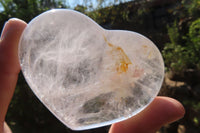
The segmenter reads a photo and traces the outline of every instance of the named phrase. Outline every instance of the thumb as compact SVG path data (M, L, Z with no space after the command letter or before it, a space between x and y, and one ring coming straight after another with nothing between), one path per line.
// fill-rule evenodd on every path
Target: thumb
M179 119L183 117L185 112L185 111L183 107L179 102L174 99L167 97L156 97L152 103L144 110L135 116L129 119L112 125L109 133L154 133L158 130L164 125L170 123Z
M5 117L8 107L8 106L13 95L18 76L19 70L20 72L20 67L18 59L18 45L20 37L23 31L26 26L26 23L21 20L17 19L10 19L5 25L3 30L2 33L0 43L0 133L4 132L3 131L3 128Z

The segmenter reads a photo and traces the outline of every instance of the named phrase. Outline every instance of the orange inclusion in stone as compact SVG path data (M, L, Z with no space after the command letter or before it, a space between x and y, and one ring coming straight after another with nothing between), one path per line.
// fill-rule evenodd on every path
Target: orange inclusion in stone
M117 72L120 73L126 72L128 69L128 65L131 64L132 64L132 63L128 57L125 53L123 49L121 47L117 46L114 45L108 42L105 36L104 35L104 39L108 45L109 46L112 48L111 52L113 56L114 57L112 58L116 60L116 64L115 64Z

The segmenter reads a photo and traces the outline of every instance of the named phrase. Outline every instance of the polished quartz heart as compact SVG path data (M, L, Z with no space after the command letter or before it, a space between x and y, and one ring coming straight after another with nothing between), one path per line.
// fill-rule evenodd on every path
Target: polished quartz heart
M157 95L161 87L164 75L164 65L162 57L156 46L148 39L142 35L134 32L118 30L105 30L88 17L76 11L64 9L55 9L46 12L33 19L28 25L21 36L19 47L19 57L22 70L26 80L34 93L49 110L61 121L67 126L74 130L81 130L99 127L107 125L127 119L143 110Z

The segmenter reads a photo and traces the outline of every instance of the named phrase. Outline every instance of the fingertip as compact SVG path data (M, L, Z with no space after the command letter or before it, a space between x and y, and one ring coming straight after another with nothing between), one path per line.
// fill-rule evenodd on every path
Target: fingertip
M18 28L22 28L26 27L27 23L26 25L26 22L17 18L10 18L9 20L5 22L4 27L1 34L1 39L2 41L5 37L5 36L9 30L9 29Z
M20 19L16 18L10 18L8 21L9 24L14 27L26 27L27 23L24 21Z
M185 113L185 111L184 107L180 102L175 99L168 97L167 97L160 96L156 97L154 101L157 102L154 104L158 104L156 103L159 102L160 106L164 108L167 116L168 115L170 116L168 117L173 119L170 120L169 118L168 123L169 123L173 122L183 117L184 117Z
M2 32L0 44L0 55L1 53L0 59L0 63L5 65L1 65L0 68L0 72L3 73L18 74L20 70L20 67L18 59L18 45L20 38L21 35L27 25L24 21L21 20L16 18L11 18L13 19L9 19L4 26L4 28Z

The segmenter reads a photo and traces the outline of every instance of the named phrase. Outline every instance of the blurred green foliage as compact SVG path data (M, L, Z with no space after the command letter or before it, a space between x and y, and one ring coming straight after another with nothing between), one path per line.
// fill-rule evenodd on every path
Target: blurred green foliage
M200 68L200 0L193 0L189 1L183 0L181 4L176 7L172 12L176 16L176 20L172 25L168 26L168 33L170 40L170 42L165 45L163 52L163 54L165 61L166 66L168 70L172 71L172 72L180 75L189 69L193 69L199 72Z

